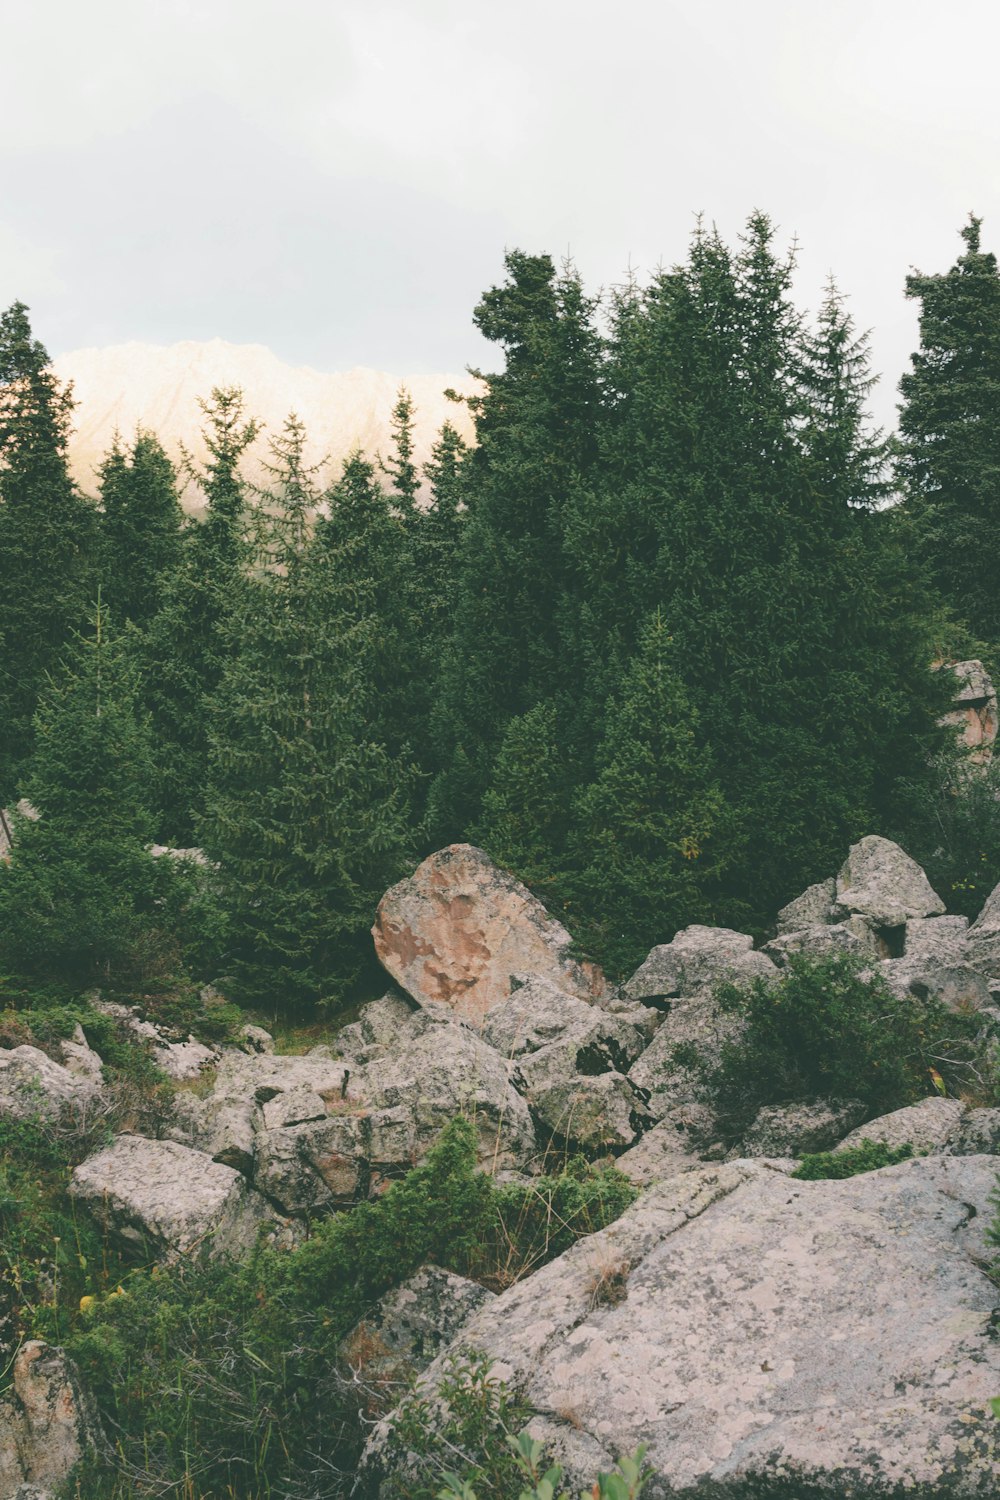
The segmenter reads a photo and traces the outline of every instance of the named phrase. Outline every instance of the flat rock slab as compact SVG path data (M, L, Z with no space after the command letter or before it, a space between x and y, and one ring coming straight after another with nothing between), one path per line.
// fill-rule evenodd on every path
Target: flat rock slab
M169 1256L196 1254L212 1258L246 1253L253 1248L262 1226L276 1223L265 1200L250 1188L238 1172L189 1147L172 1141L156 1141L133 1135L121 1135L108 1147L74 1169L69 1191L121 1240Z
M29 1045L22 1045L10 1050L0 1049L0 1117L14 1118L25 1122L53 1120L67 1107L82 1109L94 1103L100 1095L100 1082L92 1076L84 1075L54 1061L39 1049Z
M570 934L518 880L495 865L481 849L456 843L428 857L410 877L390 889L380 903L372 932L378 957L390 975L420 1005L440 1011L441 1007L476 1023L511 992L511 974L538 974L580 999L599 1000L608 992L604 976L596 966L570 958Z
M535 1415L531 1430L567 1468L567 1490L576 1493L616 1457L646 1441L653 1474L643 1500L685 1495L744 1500L826 1494L845 1500L884 1494L993 1500L1000 1488L1000 1428L988 1405L1000 1389L1000 1343L992 1334L1000 1292L984 1271L997 1161L987 1157L932 1157L842 1181L798 1182L746 1160L689 1173L651 1187L614 1226L588 1238L472 1316L458 1342L494 1359L493 1374L520 1392ZM385 1424L372 1437L363 1467L369 1494L393 1494L391 1437ZM446 1366L447 1350L422 1377L432 1387Z

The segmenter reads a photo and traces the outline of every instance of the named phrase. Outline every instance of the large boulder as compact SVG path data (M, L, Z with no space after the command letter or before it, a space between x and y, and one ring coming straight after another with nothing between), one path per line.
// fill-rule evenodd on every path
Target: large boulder
M878 927L896 928L913 919L932 917L944 913L945 905L931 887L922 868L896 844L882 837L871 835L852 846L837 877L835 897L837 906L844 915L854 912L867 917Z
M205 1258L243 1255L252 1249L265 1226L284 1240L286 1227L276 1222L266 1202L237 1171L175 1141L154 1141L127 1133L74 1169L69 1189L71 1196L85 1205L110 1233L128 1245L170 1259L187 1254Z
M434 1026L398 1051L372 1061L352 1080L371 1110L403 1110L409 1123L409 1162L426 1153L448 1122L458 1114L467 1114L476 1127L478 1160L484 1165L516 1169L531 1159L537 1146L527 1104L512 1085L504 1059L464 1024L454 1022Z
M998 884L987 899L982 911L968 929L968 940L972 963L991 983L993 990L1000 988L1000 884Z
M62 1350L33 1339L20 1346L13 1361L10 1384L0 1397L0 1500L17 1500L17 1496L45 1500L64 1482L87 1451L101 1445L101 1434L93 1405L80 1383L74 1366Z
M864 1105L858 1100L837 1101L819 1100L808 1103L762 1107L745 1134L739 1152L747 1157L786 1158L827 1151L837 1144L864 1117Z
M933 1096L869 1121L853 1130L841 1140L836 1149L838 1153L861 1146L865 1140L892 1148L910 1144L916 1153L942 1151L959 1136L966 1106L958 1100Z
M813 885L779 911L776 926L779 935L825 924L833 921L833 911L835 899L835 881L831 878Z
M26 1122L54 1121L67 1108L78 1113L93 1107L100 1097L100 1082L93 1075L56 1062L35 1046L22 1045L12 1049L0 1049L0 1118L7 1117Z
M670 943L653 948L643 963L623 987L623 996L634 1002L665 1002L678 997L690 998L703 995L724 981L743 983L759 978L776 978L775 965L762 953L754 951L752 936L734 930L697 925L692 925L678 932Z
M342 1027L336 1034L335 1044L338 1055L354 1065L362 1065L397 1048L408 1038L415 1038L431 1024L428 1016L422 1011L415 1008L413 1002L397 994L387 994L362 1006L356 1020Z
M1000 1345L994 1335L1000 1291L990 1276L986 1236L997 1165L990 1157L931 1157L842 1181L797 1182L759 1163L737 1162L684 1174L650 1187L611 1228L589 1237L473 1315L460 1334L461 1348L482 1352L533 1414L530 1430L567 1469L565 1487L576 1494L620 1454L648 1443L649 1500L710 1495L735 1500L827 1494L850 1500L893 1494L994 1500L1000 1479L1000 1430L989 1405L1000 1389ZM390 1419L375 1430L362 1464L362 1490L369 1495L394 1495L393 1469L406 1459L393 1451ZM447 1367L447 1350L426 1371L421 1383L431 1393Z
M495 865L481 849L456 843L428 857L410 877L390 889L380 902L373 931L377 955L388 972L420 1005L477 1021L510 993L512 973L539 974L581 999L597 1000L607 994L607 984L599 968L570 957L571 936L515 878Z
M843 953L861 960L881 960L884 955L884 948L869 920L855 914L840 922L811 925L782 933L765 945L763 952L776 963L783 966L792 955L802 954L812 957L823 957L836 953Z

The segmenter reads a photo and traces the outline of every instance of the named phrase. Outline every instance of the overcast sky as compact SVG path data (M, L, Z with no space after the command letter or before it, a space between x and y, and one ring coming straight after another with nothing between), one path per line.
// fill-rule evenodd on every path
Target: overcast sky
M85 0L0 0L0 307L18 298L31 304L34 328L53 354L89 344L216 338L266 344L284 359L330 371L363 364L396 372L453 371L490 357L469 319L479 293L500 278L505 247L572 256L592 288L681 259L699 210L732 239L755 206L800 240L799 302L814 308L829 271L834 271L861 326L871 327L882 385L875 399L880 420L892 420L896 383L915 340L915 314L901 293L908 268L946 269L961 248L957 232L970 210L984 217L984 245L1000 249L1000 93L996 85L1000 8L990 0L632 0Z

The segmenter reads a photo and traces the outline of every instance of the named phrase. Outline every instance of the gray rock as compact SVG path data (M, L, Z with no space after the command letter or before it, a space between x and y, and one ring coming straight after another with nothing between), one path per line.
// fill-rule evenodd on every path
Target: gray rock
M614 1165L638 1187L642 1188L685 1172L701 1168L703 1164L699 1157L691 1150L687 1132L670 1120L659 1123L645 1133L636 1144L616 1158Z
M698 996L724 981L743 983L756 978L774 978L776 973L773 963L762 953L753 951L753 937L728 929L692 925L676 934L672 942L654 948L640 967L623 987L623 995L632 1002Z
M832 912L835 896L835 880L831 878L809 887L799 896L779 911L777 919L777 931L779 935L825 924L833 920Z
M557 1143L591 1154L624 1150L633 1144L655 1122L643 1095L630 1079L615 1071L608 1071L595 1076L566 1075L560 1059L556 1058L550 1071L548 1053L558 1050L547 1048L530 1055L514 1076L516 1085L531 1105L532 1112L545 1132L551 1135Z
M981 913L969 927L968 932L972 963L995 985L1000 981L1000 883L988 897Z
M959 964L968 962L969 956L968 932L970 919L962 916L940 916L930 918L909 920L906 925L903 958L912 961L917 960L942 964Z
M389 993L363 1006L356 1021L341 1028L335 1039L338 1054L355 1065L361 1065L397 1048L410 1038L415 1038L431 1023L425 1013L415 1008L413 1002L395 994Z
M81 1026L77 1023L71 1039L62 1040L59 1045L63 1065L72 1073L79 1077L87 1079L99 1088L103 1081L103 1064L100 1055L90 1047Z
M839 1143L835 1151L840 1152L859 1146L866 1140L894 1148L908 1143L913 1146L915 1152L939 1152L959 1133L966 1107L961 1101L933 1096L913 1105L902 1108L858 1126Z
M352 1069L345 1063L327 1056L258 1054L250 1055L235 1051L224 1053L217 1070L214 1090L216 1097L257 1098L262 1104L280 1093L303 1089L313 1091L328 1103L349 1097Z
M521 883L495 865L484 852L470 845L454 844L428 857L410 877L389 890L380 903L373 931L376 953L389 974L413 999L436 1014L455 1014L476 1022L509 994L511 974L536 973L583 999L598 999L608 988L602 972L593 965L576 961L571 955L571 936Z
M871 835L852 846L836 880L836 905L845 913L856 912L868 917L878 926L894 928L914 919L930 917L944 913L945 905L931 887L921 867L896 844L886 839Z
M903 1493L967 1500L994 1500L1000 1478L1000 1430L988 1404L1000 1389L1000 1345L993 1335L1000 1295L986 1270L996 1162L989 1158L934 1157L841 1181L795 1182L756 1163L738 1162L687 1173L651 1187L611 1228L589 1237L472 1316L458 1342L494 1360L492 1374L508 1383L534 1414L530 1430L566 1468L565 1488L576 1494L619 1455L648 1442L648 1500L712 1495L729 1500L828 1493L844 1500ZM376 1428L362 1463L362 1486L370 1496L395 1494L391 1419ZM446 1366L446 1349L422 1376L422 1387L432 1393Z
M980 661L974 659L951 664L950 669L957 679L957 690L954 700L956 708L942 719L943 724L953 725L960 733L960 741L969 753L969 757L974 766L984 766L989 763L1000 723L998 716L997 700L991 679Z
M783 966L790 955L802 953L815 957L842 952L860 959L880 960L884 955L884 951L870 922L863 917L853 915L844 921L823 925L816 925L783 933L765 945L763 952L776 963Z
M21 1345L13 1361L11 1383L0 1397L0 1496L7 1500L49 1499L57 1486L63 1485L86 1452L104 1444L93 1404L81 1384L75 1367L62 1350L33 1339Z
M211 1095L203 1100L191 1095L179 1094L174 1098L173 1117L165 1132L167 1138L189 1146L209 1156L212 1160L232 1168L251 1178L253 1174L257 1132L261 1113L253 1094L246 1096Z
M900 996L912 996L920 1000L935 999L954 1011L988 1011L992 1005L992 996L989 984L979 971L968 964L945 964L922 958L904 958L884 961L878 966L893 992Z
M239 1173L186 1146L170 1141L155 1141L132 1135L120 1135L109 1147L86 1160L74 1170L69 1190L72 1197L83 1203L106 1229L127 1244L169 1258L193 1254L210 1258L241 1255L253 1248L263 1227L281 1230L260 1194L253 1192Z
M274 1038L268 1031L261 1027L252 1024L248 1024L241 1028L238 1039L238 1044L243 1051L252 1054L270 1054L274 1052Z
M830 1150L864 1117L864 1105L859 1101L823 1101L783 1106L767 1106L761 1109L743 1139L741 1149L743 1156L774 1158L793 1157Z
M366 1383L390 1379L402 1382L425 1369L444 1346L454 1338L473 1314L496 1297L479 1284L433 1265L421 1268L397 1289L387 1294L344 1341L341 1353L348 1363Z
M1000 1155L1000 1107L983 1107L968 1110L961 1120L957 1136L951 1138L946 1149L951 1155Z
M679 1106L699 1105L707 1109L704 1074L719 1064L725 1043L738 1039L746 1023L738 1013L722 1011L710 993L703 993L702 997L675 1002L654 1038L631 1069L629 1075L634 1084L647 1093L649 1109L658 1118L666 1118Z
M299 1087L279 1094L263 1104L263 1128L271 1130L325 1118L327 1113L326 1101L309 1087Z
M541 976L523 976L511 975L511 995L492 1007L483 1021L480 1034L485 1042L507 1058L514 1058L546 1046L573 1031L580 1031L606 1020L611 1034L615 1034L615 1024L604 1010L578 998Z
M368 1063L350 1082L371 1110L406 1108L412 1123L412 1148L420 1156L430 1147L446 1124L458 1114L467 1114L476 1127L479 1162L505 1168L520 1168L535 1152L535 1138L527 1105L511 1084L504 1059L462 1023L437 1024L395 1053Z
M29 1045L24 1045L8 1050L0 1049L0 1115L24 1121L53 1121L66 1109L85 1111L96 1104L100 1096L99 1086L93 1078L55 1062L39 1049Z

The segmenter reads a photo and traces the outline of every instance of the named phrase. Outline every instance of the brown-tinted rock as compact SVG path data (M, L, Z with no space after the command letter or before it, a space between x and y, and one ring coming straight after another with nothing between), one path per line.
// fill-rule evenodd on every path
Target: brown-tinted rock
M101 1440L94 1408L81 1387L75 1368L62 1351L34 1339L22 1345L14 1359L11 1384L0 1399L0 1497L45 1496L64 1481L85 1452Z
M455 844L428 857L410 877L390 889L380 903L373 930L376 952L387 971L419 1004L432 1009L441 1007L472 1021L480 1021L493 1005L509 996L511 974L538 974L583 1000L599 1000L608 990L603 974L597 967L569 957L570 935L520 882L494 864L484 852L470 845Z

